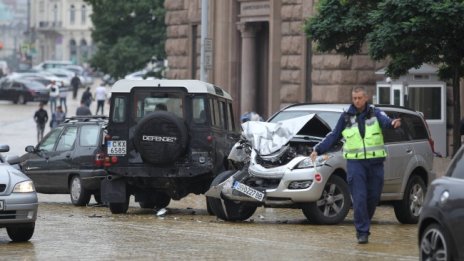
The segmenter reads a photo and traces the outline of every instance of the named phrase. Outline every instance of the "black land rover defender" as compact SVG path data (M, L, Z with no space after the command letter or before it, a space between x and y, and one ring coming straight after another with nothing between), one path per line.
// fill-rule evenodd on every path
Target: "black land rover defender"
M142 208L162 208L167 206L171 199L178 200L186 196L190 193L201 194L206 192L215 176L227 168L227 158L229 151L240 135L234 124L231 96L223 90L211 84L196 80L120 80L113 85L111 93L111 109L109 122L107 128L109 134L106 138L107 152L105 163L108 173L107 179L102 182L102 201L108 203L112 213L127 213L130 195L134 195Z

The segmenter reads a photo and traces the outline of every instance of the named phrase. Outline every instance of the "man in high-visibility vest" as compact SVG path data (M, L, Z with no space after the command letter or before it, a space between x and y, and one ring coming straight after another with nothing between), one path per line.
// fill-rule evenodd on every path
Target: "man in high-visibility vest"
M367 103L369 98L364 87L355 87L352 91L352 104L347 111L342 113L333 131L328 134L320 143L315 146L313 151L310 156L314 162L318 154L322 154L326 152L338 141L343 137L345 141L343 148L343 157L347 159L348 183L352 197L354 213L354 221L358 243L363 244L368 243L368 239L370 232L370 223L381 196L384 180L384 160L387 155L384 145L382 128L398 128L401 124L401 119L391 119L381 110Z

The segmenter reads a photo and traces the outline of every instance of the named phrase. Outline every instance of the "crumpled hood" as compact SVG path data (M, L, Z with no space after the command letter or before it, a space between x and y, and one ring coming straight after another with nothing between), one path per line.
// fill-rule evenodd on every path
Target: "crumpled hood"
M295 135L306 135L324 138L326 134L330 132L330 127L320 118L315 114L309 114L304 116L303 116L281 121L275 123L269 122L249 121L242 124L243 133L242 134L247 140L251 141L253 148L261 155L268 155L277 151L291 140Z

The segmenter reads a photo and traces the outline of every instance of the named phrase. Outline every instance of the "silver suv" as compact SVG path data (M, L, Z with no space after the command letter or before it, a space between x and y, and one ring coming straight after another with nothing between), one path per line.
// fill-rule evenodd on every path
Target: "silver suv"
M227 220L242 220L251 216L257 206L302 208L304 215L314 224L336 224L342 222L350 209L351 203L347 180L346 162L341 153L342 143L337 144L332 151L322 157L315 163L311 162L308 156L312 152L312 148L334 128L342 112L348 108L349 104L296 104L283 109L272 116L268 121L267 129L283 126L294 130L294 134L288 135L288 139L279 150L272 154L261 154L254 148L248 165L241 170L224 172L213 181L213 185L206 195L215 199L211 201L214 213L220 218ZM434 153L429 131L421 113L401 107L381 105L377 107L384 111L392 118L402 118L401 128L384 130L384 138L388 156L385 163L385 179L381 202L393 204L397 219L402 223L417 223L428 184L436 177L432 170ZM261 142L268 137L274 146L281 136L269 138L272 133L255 132L260 123L252 128L244 124L244 137L253 132L261 136L252 138ZM274 128L274 133L289 133ZM244 148L243 144L234 148ZM270 123L278 123L275 127Z

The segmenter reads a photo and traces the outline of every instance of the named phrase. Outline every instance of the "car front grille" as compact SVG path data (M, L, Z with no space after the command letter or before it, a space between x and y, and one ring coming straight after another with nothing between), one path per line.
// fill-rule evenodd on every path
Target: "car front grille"
M3 219L16 219L16 211L0 211L0 220Z
M0 184L0 192L4 192L6 188L6 184Z

